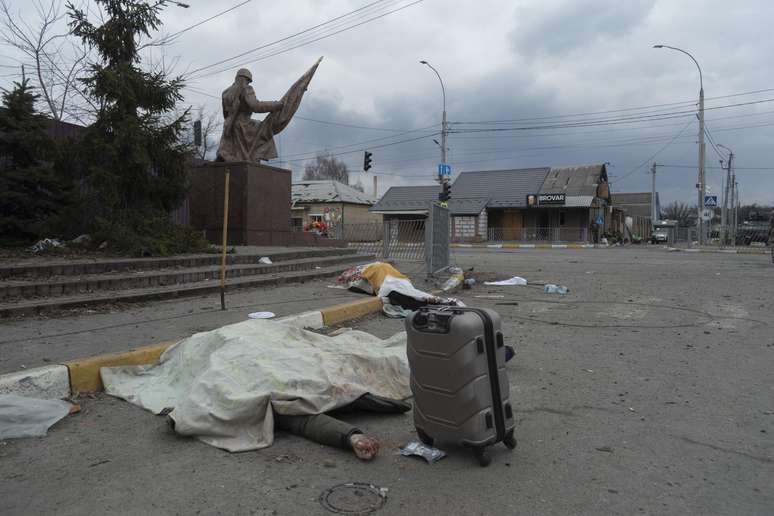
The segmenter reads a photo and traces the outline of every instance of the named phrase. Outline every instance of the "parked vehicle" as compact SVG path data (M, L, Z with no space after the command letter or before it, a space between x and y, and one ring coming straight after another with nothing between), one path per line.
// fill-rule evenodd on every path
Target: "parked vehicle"
M651 243L654 244L663 243L667 243L669 239L669 232L667 228L660 227L654 229L651 235Z

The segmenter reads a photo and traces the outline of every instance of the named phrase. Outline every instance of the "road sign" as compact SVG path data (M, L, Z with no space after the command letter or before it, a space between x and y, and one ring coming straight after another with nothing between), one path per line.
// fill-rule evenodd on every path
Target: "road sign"
M713 217L714 213L712 209L708 208L704 208L704 209L702 213L702 219L705 221L710 221Z
M718 196L716 195L705 195L704 198L704 206L706 207L713 208L718 206Z
M601 226L602 225L604 224L604 220L602 216L601 215L597 217L595 223L596 221L596 224Z
M447 164L441 163L442 164L438 164L438 175L441 176L451 176L452 170L451 166Z

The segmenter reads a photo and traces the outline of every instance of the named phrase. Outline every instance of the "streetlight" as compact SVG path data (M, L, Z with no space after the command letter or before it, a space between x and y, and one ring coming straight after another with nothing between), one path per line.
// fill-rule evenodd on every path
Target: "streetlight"
M724 149L729 153L726 171L727 171L723 199L723 204L721 214L722 238L722 243L726 244L728 232L728 228L727 228L729 220L728 213L728 206L731 175L731 168L734 155L733 151L729 148L719 143L717 146ZM722 167L723 160L721 160L721 165Z
M445 165L446 163L446 150L447 142L446 144L447 133L446 110L446 96L443 81L438 71L428 62L421 59L420 63L425 65L435 72L439 80L442 89L443 101L442 128L441 126L441 141L440 145L441 149L441 163ZM439 170L439 182L443 183L443 177L441 176Z
M698 62L689 52L679 48L661 44L652 46L655 48L665 48L680 52L691 58L696 65L699 72L700 83L699 104L699 149L698 182L697 186L698 190L697 218L698 240L700 245L704 243L704 230L702 216L704 197L706 189L705 178L705 153L704 130L704 96L702 72Z

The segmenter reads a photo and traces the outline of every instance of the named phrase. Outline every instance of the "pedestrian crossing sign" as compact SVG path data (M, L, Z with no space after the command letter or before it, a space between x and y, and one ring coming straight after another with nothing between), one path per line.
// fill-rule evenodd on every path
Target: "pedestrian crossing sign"
M713 208L718 206L718 196L716 195L705 195L704 198L704 206L707 207L713 207Z

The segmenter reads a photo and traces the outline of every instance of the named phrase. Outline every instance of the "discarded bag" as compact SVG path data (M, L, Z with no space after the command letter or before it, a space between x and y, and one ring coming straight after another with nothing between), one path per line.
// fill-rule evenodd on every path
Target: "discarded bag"
M417 441L411 441L404 447L400 449L400 454L404 456L418 456L426 460L430 464L438 461L447 456L446 453L439 449L428 445L423 444Z
M32 437L41 437L46 435L49 428L70 413L72 404L61 400L47 400L9 394L0 396L0 439Z
M546 284L544 287L544 293L555 294L566 295L569 290L566 286L557 285L553 284Z
M259 264L271 264L273 263L271 259L268 257L261 257L258 261Z
M515 276L510 279L492 282L485 282L485 285L500 286L524 286L528 283L526 279L518 276Z

